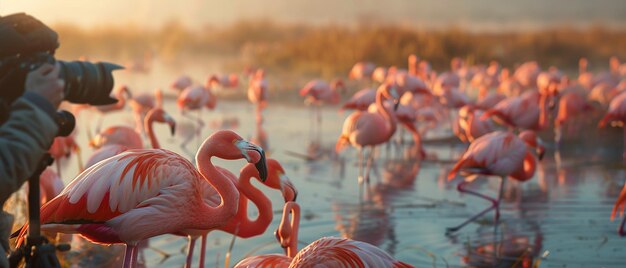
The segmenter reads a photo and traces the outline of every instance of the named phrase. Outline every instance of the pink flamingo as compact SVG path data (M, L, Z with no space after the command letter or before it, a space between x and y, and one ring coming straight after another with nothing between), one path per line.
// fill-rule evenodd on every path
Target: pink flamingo
M172 135L174 135L176 124L175 120L161 108L153 108L146 116L144 122L144 126L147 131L147 134L150 140L151 145L153 149L160 149L160 145L153 130L153 123L156 122L168 124ZM100 148L91 155L86 164L86 168L87 168L102 160L118 154L129 149L139 149L144 147L142 146L136 148L134 144L132 148L122 144L107 143L107 145ZM132 133L131 131L126 133Z
M558 110L557 115L554 121L555 142L557 147L560 145L563 131L563 126L565 122L570 122L584 112L588 112L593 110L593 106L588 103L585 98L574 92L567 92L560 97L558 103ZM571 130L571 124L570 127Z
M187 75L181 75L173 81L170 85L171 89L176 91L177 93L178 94L188 87L189 87L193 84L193 80Z
M353 80L357 80L368 79L372 77L372 73L373 73L376 66L374 63L368 62L357 62L352 68L349 73L349 79Z
M208 78L207 85L211 85L211 88L216 85L218 85L222 87L223 88L236 88L239 84L239 79L237 75L235 74L232 74L228 75L222 75L220 76L216 75L212 75Z
M510 97L501 101L494 107L486 111L480 118L485 119L491 117L498 123L513 128L527 129L534 130L539 130L543 129L548 125L547 116L543 113L540 107L540 95L538 91L527 91L518 97Z
M312 105L316 119L312 121L311 130L317 130L321 134L321 129L322 119L320 107L323 104L338 104L340 101L340 89L345 90L345 85L341 79L336 79L329 84L325 81L321 80L313 80L307 83L299 92L301 96L305 97L305 104Z
M620 215L620 216L624 216L624 211L626 207L626 185L625 185L617 199L614 205L611 215L611 220L612 222L619 211ZM624 231L624 226L626 222L626 217L623 217L622 221L619 226L618 230L618 234L621 236L625 236L626 234L625 229Z
M186 159L175 153L161 149L130 150L116 156L100 162L86 170L70 183L60 195L44 205L41 209L42 230L69 233L78 233L92 242L104 244L124 243L127 247L123 267L134 267L136 263L136 247L138 242L159 235L193 229L211 229L224 225L236 214L239 194L234 184L211 164L211 156L230 160L245 159L250 163L256 163L262 181L267 177L265 162L262 149L244 140L233 131L218 131L206 139L196 155L198 170ZM217 207L207 206L202 197L202 188L203 180L214 186L221 198ZM25 225L19 233L18 246L23 244L27 229Z
M344 238L326 237L316 240L298 252L297 248L300 216L300 208L298 204L290 201L284 205L282 219L276 234L277 239L285 251L286 255L278 254L271 254L249 257L240 261L234 266L238 268L249 267L366 267L382 267L405 268L413 267L411 265L398 261L382 250L372 245L367 243Z
M448 174L448 180L454 179L457 173L501 176L498 198L494 199L485 195L464 188L468 181L464 181L458 184L457 188L459 192L471 194L490 201L492 205L455 227L447 228L447 232L454 232L491 210L495 208L495 221L499 220L499 206L503 191L505 180L507 176L519 181L526 181L533 177L536 169L536 158L529 150L529 146L537 149L537 154L541 160L544 150L542 143L533 131L528 130L520 133L518 138L512 132L496 131L481 137L472 142L470 146L462 157L454 166Z
M112 126L102 131L88 142L90 146L96 148L100 148L107 145L113 144L117 144L122 145L130 149L136 149L143 148L143 142L138 132L132 128L125 126Z
M267 198L263 192L253 186L250 181L253 177L259 179L259 174L253 164L247 164L240 172L239 179L232 173L225 169L216 167L236 185L240 193L238 210L236 215L223 226L216 229L224 231L243 238L249 238L263 234L272 221L273 217L273 211L271 201ZM295 200L297 196L297 191L289 179L285 174L284 170L278 161L268 158L267 161L267 179L262 183L272 189L280 190L286 202ZM204 267L205 254L206 248L206 240L208 233L214 229L208 229L206 230L187 230L180 232L189 237L188 253L185 267L191 267L194 246L198 237L202 236L199 267ZM216 206L220 201L220 196L208 183L204 183L203 198L205 203L212 206ZM250 220L248 213L248 200L252 202L257 208L258 212L258 217L254 220Z
M248 98L250 102L256 105L256 122L261 124L262 120L262 113L263 109L267 106L268 102L268 83L265 77L265 73L263 69L258 69L255 73L253 77L249 81L248 94Z
M376 90L369 88L365 88L358 91L347 101L343 104L341 109L350 109L363 111L368 109L369 106L375 102L376 94Z
M185 88L177 98L177 105L182 115L196 122L195 136L198 137L201 132L201 128L206 124L200 119L201 115L202 107L206 107L207 109L212 110L216 107L217 100L209 85L211 81L207 81L207 86L196 85ZM185 112L189 110L194 110L198 112L195 119L187 116ZM193 136L189 136L189 138L181 143L183 149Z
M626 121L626 93L621 93L610 102L609 108L605 116L601 120L598 125L601 128L605 127L606 124L609 123L613 124L614 122L618 125L623 126ZM626 163L626 146L624 146L623 159L625 165ZM626 143L626 128L624 128L624 140Z
M382 84L383 83L386 81L387 77L387 72L388 72L387 68L380 66L382 67L376 67L373 72L371 76L371 78L372 80Z
M73 134L66 137L55 137L51 146L48 151L52 157L55 161L58 175L61 176L61 159L65 158L69 158L72 152L76 153L78 161L79 169L82 169L82 164L80 154L80 147L76 141L73 136L75 132Z
M348 145L352 145L358 149L359 172L358 179L360 187L364 181L368 181L370 167L373 156L373 147L388 141L392 137L396 130L397 120L394 114L386 107L383 104L384 99L392 99L397 107L399 97L396 89L388 84L383 84L378 89L376 93L376 105L377 111L376 113L357 111L353 113L345 119L343 126L342 132L336 143L336 152L338 153ZM363 147L371 147L368 159L365 178L362 175Z
M118 101L117 103L108 105L92 106L96 110L100 113L100 117L98 123L98 128L99 130L102 123L102 119L105 114L108 113L121 110L125 107L127 99L132 99L132 95L129 89L125 84L115 89L113 93Z
M494 124L488 119L484 119L480 116L483 114L483 111L471 105L467 105L459 109L458 130L457 137L463 142L472 142L478 138L486 134L493 132L495 128Z
M145 134L145 129L143 128L143 124L145 116L152 108L158 107L162 107L163 100L162 93L161 89L156 89L152 94L145 92L139 94L130 99L129 104L132 109L135 118L136 128L139 133Z

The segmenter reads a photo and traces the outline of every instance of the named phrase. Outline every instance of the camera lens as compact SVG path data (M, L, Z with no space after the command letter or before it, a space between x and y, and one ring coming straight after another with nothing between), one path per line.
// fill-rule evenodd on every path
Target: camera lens
M112 63L104 62L93 63L84 61L75 61L67 62L58 60L61 66L60 78L65 79L65 99L73 103L87 103L93 105L103 105L112 104L117 102L117 100L109 96L113 88L114 82L112 71L123 68L123 67Z

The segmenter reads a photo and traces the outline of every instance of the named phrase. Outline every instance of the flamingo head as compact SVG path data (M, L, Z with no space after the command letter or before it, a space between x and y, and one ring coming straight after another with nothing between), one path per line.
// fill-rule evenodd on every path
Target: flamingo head
M540 161L542 159L545 152L545 148L543 144L543 141L538 137L534 131L530 130L527 130L520 133L519 136L527 145L536 149L537 156Z
M222 130L214 133L204 142L201 148L210 148L214 156L224 159L230 160L243 159L250 163L254 163L259 173L259 178L263 183L267 178L267 167L265 159L265 154L262 148L242 138L234 132L229 130ZM202 149L198 151L199 155L203 150Z
M294 230L298 225L297 221L299 220L300 208L296 202L290 201L284 205L282 219L280 224L278 228L275 233L276 238L285 251L285 254L289 256L288 248L297 245L297 230Z
M271 188L280 190L283 195L285 202L292 201L296 201L297 195L298 194L297 190L289 178L285 175L285 171L278 161L271 159L267 159L268 173L268 177L264 184Z
M159 108L154 108L145 116L148 117L153 116L153 117L156 122L165 123L169 125L172 137L175 133L176 125L175 119L174 121L173 117L166 113L163 109Z
M334 90L338 90L339 92L343 92L347 90L347 89L343 80L341 79L336 79L332 82L331 86Z
M400 102L399 103L401 94L398 91L398 86L393 83L385 83L378 89L382 91L383 97L384 97L393 101L394 107L394 111L396 111L399 106Z

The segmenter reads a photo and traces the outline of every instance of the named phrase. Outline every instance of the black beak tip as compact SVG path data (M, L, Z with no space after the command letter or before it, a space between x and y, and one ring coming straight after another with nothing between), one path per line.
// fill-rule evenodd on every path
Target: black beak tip
M298 192L296 191L294 191L294 197L292 201L295 202L296 202L298 194Z
M175 134L176 125L174 123L170 128L171 135L174 136Z
M397 111L398 108L400 103L398 103L400 102L396 100L395 102L394 100L394 111Z
M261 158L255 165L255 166L259 173L260 178L259 179L263 182L265 182L267 178L268 174L266 161L265 154L263 150L259 150L260 156L261 154Z

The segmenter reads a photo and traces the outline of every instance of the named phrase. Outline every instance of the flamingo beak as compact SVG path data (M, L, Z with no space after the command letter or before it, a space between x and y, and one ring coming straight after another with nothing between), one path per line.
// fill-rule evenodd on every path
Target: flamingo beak
M285 203L286 203L290 201L296 201L298 193L295 187L288 177L284 174L280 174L280 183L281 191L283 195Z
M250 163L253 161L247 151L256 151L260 156L260 160L254 164L256 168L259 173L259 178L262 182L266 181L268 174L265 154L263 149L259 146L244 140L239 140L237 143L237 147L240 148L241 152L246 160Z
M171 134L173 136L175 135L176 123L172 117L166 114L164 116L167 124L169 125Z

